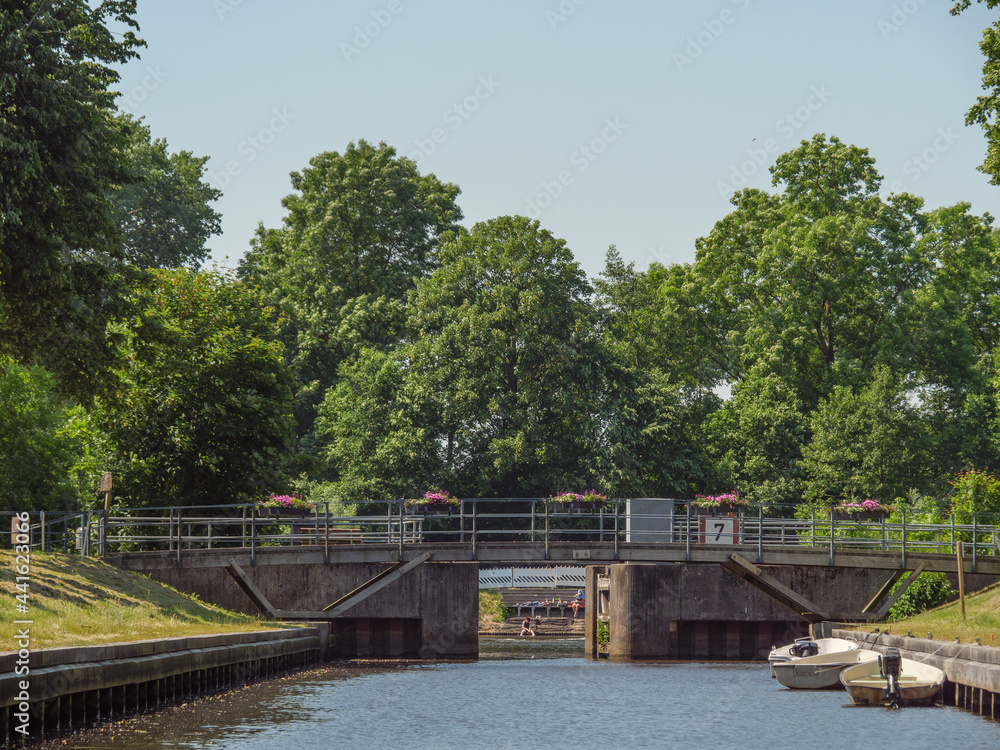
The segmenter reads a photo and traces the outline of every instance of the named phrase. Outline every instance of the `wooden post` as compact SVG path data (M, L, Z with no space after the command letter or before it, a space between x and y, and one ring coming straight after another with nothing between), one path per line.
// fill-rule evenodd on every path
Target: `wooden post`
M964 593L964 576L963 553L963 546L960 541L956 546L957 567L961 617L964 623L966 620L965 604Z

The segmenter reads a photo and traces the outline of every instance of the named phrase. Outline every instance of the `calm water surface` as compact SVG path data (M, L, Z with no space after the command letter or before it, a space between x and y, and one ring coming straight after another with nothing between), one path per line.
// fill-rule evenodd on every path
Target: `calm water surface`
M788 691L771 678L765 664L701 663L624 664L584 660L581 641L482 639L478 663L405 665L370 668L323 668L218 695L48 744L44 748L196 749L209 748L277 750L408 748L527 748L741 748L810 748L935 748L1000 748L1000 724L953 708L884 709L851 707L842 691Z

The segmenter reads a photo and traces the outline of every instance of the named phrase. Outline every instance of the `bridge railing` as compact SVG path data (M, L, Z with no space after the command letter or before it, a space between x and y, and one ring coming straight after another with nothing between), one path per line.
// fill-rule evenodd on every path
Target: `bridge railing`
M366 507L367 514L348 516L331 515L329 505L318 505L310 514L264 509L249 505L224 505L62 512L4 513L27 539L32 549L102 555L146 551L173 551L226 548L241 549L288 546L389 545L401 548L416 544L456 545L471 548L473 560L481 544L528 544L550 549L550 545L609 546L616 551L623 545L680 545L688 547L707 544L770 547L800 546L835 550L848 548L898 552L904 556L911 552L955 553L959 549L967 556L1000 556L1000 537L997 516L973 513L964 524L953 516L944 521L905 511L866 520L838 519L834 512L812 511L807 518L794 506L745 507L729 512L700 509L691 502L667 499L615 500L586 507L553 504L543 499L512 498L504 499L464 499L457 506L442 508L411 508L398 501ZM13 545L15 537L0 534L0 548Z

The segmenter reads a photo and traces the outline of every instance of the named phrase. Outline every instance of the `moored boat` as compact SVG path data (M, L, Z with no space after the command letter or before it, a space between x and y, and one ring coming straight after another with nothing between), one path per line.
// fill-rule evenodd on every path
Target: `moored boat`
M794 689L818 689L841 688L840 675L845 668L866 662L875 661L879 656L878 652L860 648L846 651L821 654L813 656L794 659L786 662L778 662L772 665L772 670L780 683L786 687Z
M791 644L779 648L773 647L768 659L771 675L775 678L774 664L824 654L842 652L857 649L859 645L855 639L831 638L825 638L813 639L806 637L798 639Z
M944 672L931 665L903 658L898 649L889 648L876 660L862 663L845 668L840 674L840 680L848 692L852 703L856 705L874 705L909 706L932 705L939 699L945 680Z

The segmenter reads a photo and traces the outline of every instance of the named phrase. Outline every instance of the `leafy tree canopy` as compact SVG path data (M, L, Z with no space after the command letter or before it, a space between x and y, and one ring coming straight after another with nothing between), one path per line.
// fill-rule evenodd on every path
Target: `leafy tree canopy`
M185 505L242 502L274 489L285 482L285 466L292 433L291 410L292 377L284 363L280 344L268 339L272 326L258 294L236 281L214 273L178 269L151 271L152 284L139 292L138 307L145 312L128 327L114 400L105 402L100 420L113 445L112 467L116 474L116 497L122 505Z
M349 145L343 154L331 151L314 157L306 169L292 174L293 193L282 202L289 211L280 230L260 228L250 250L240 267L240 277L260 285L280 313L279 334L299 381L296 410L300 438L312 430L315 406L336 380L338 368L364 344L386 348L399 342L403 303L415 280L434 268L433 249L444 232L457 230L462 214L456 203L459 188L418 172L414 163L383 143L374 146L363 140Z
M202 180L208 157L196 157L189 151L170 153L165 139L152 139L149 127L127 116L124 120L129 140L126 153L131 173L130 180L111 195L115 220L124 235L125 254L129 262L141 268L172 268L184 265L197 269L210 253L205 244L210 236L221 232L221 216L209 204L221 197L221 192Z
M115 35L106 24L111 21L134 30L135 0L91 2L80 0L41 2L10 0L0 11L0 161L2 165L3 200L0 204L0 352L22 361L48 364L64 390L86 399L101 385L100 373L108 366L114 345L104 336L107 323L122 313L121 302L127 289L117 228L107 195L129 178L123 165L126 140L123 125L115 116L113 84L120 78L111 65L129 60L142 43L131 30Z

